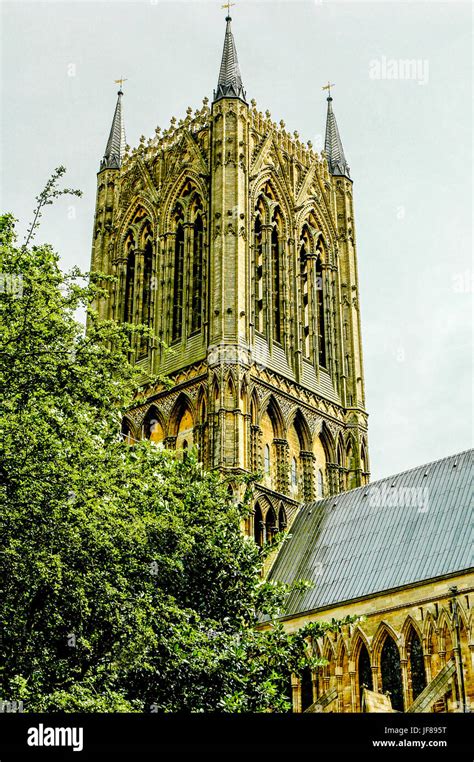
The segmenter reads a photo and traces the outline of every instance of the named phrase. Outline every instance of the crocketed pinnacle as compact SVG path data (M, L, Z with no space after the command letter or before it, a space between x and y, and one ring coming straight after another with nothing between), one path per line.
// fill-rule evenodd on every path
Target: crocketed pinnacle
M346 160L339 132L335 115L332 108L332 98L330 95L327 99L328 104L325 141L325 153L328 161L329 169L332 175L346 177L350 179L349 167Z
M125 150L126 141L122 113L122 107L121 100L124 93L119 89L116 107L108 140L104 156L100 164L100 170L107 169L119 169L121 165Z
M226 16L226 30L221 64L217 88L214 92L214 102L222 98L239 98L246 103L246 94L243 87L239 66L236 48L231 28L231 16Z

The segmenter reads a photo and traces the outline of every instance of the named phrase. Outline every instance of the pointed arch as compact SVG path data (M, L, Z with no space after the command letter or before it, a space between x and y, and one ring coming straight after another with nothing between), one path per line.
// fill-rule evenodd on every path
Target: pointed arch
M327 425L326 421L323 421L319 438L324 449L326 454L326 462L333 463L335 462L336 454L336 450L335 441L333 436L328 426Z
M155 206L150 198L145 194L141 192L133 197L122 217L118 228L116 241L117 245L116 253L120 256L124 249L124 245L128 234L131 230L134 232L136 246L139 242L138 237L138 232L135 221L137 217L137 213L140 209L144 210L144 215L150 221L152 230L157 230L157 219Z
M359 711L362 711L362 698L364 688L373 691L373 677L369 651L367 646L361 639L360 643L360 647L355 661L356 667L357 698Z
M377 665L380 678L380 685L383 693L389 693L393 708L399 711L403 711L404 706L403 697L403 687L399 646L399 637L390 624L383 620L380 624L374 637L372 645L373 657Z
M439 631L446 629L451 630L452 624L452 619L450 614L446 608L443 605L439 613L437 625Z
M425 617L424 622L422 634L423 639L427 639L430 635L437 633L438 628L437 623L431 611L428 610Z
M190 447L193 441L193 428L195 424L195 416L193 406L189 398L185 393L181 392L176 401L170 414L168 430L170 436L176 437L183 440L186 439ZM178 440L177 445L178 448Z
M135 276L135 271L136 267L135 260L135 247L132 233L130 232L125 241L126 262L125 269L125 287L124 302L122 314L123 322L131 324L135 322L135 303L136 299Z
M254 266L255 270L254 279L254 318L255 330L262 334L264 333L265 315L264 292L264 268L263 245L263 234L261 216L258 212L254 222L253 236L254 248Z
M349 670L349 654L348 647L343 637L339 635L336 659L336 663L340 671L340 675L339 679L342 690L342 695L339 696L339 707L344 712L352 711L352 694Z
M380 652L380 670L382 686L382 691L389 694L391 700L392 708L401 712L404 710L403 687L400 652L396 642L392 636L385 632L385 635Z
M236 381L231 370L228 375L225 385L225 408L235 409L237 403L236 396Z
M284 506L282 502L280 502L278 517L278 531L280 532L284 531L287 527L287 517L286 512Z
M261 508L260 501L257 501L255 505L253 521L254 529L254 539L257 545L262 547L264 543L264 528L263 513Z
M172 327L171 338L173 342L182 338L184 309L184 278L185 256L185 235L182 215L177 211L178 215L175 233L173 267L173 295L172 318Z
M300 407L296 407L290 415L288 428L293 425L298 436L301 450L311 451L312 440L312 436L306 417Z
M423 638L423 634L419 624L414 617L410 614L408 614L404 622L401 630L401 634L405 643L412 627L418 637L422 642Z
M207 192L199 173L194 171L188 167L185 167L168 187L167 191L163 195L165 202L163 206L161 216L163 232L167 232L172 230L172 224L173 210L178 199L183 204L183 212L190 208L190 215L185 215L191 217L193 210L193 204L196 192L199 195L204 213L207 207ZM194 222L193 218L187 221Z
M212 386L212 395L216 411L217 410L218 410L220 406L220 388L217 376L214 379Z
M335 645L329 636L325 635L323 640L322 649L322 654L323 658L335 665L336 661Z
M264 401L261 407L259 424L262 419L266 412L267 413L272 423L274 435L277 438L284 438L285 434L285 424L283 415L280 407L276 399L272 393Z
M404 625L405 631L405 649L407 662L408 691L410 703L414 701L427 685L427 680L425 668L422 640L419 630L414 621L409 615Z
M274 509L271 504L266 513L265 518L265 537L267 542L271 542L275 537L278 531L278 526L276 514Z
M250 400L250 405L251 425L258 425L259 417L259 403L258 396L255 390L253 390Z
M191 319L191 332L193 333L201 330L203 319L203 279L204 257L204 227L202 214L200 211L196 216L193 225L193 250L191 306L192 310Z
M128 444L133 444L136 440L134 433L134 428L131 420L125 415L122 420L121 429L121 436L122 440Z
M256 209L260 197L265 198L265 216L262 220L262 224L271 224L271 217L276 206L280 207L283 225L283 234L286 240L290 234L290 227L288 221L292 219L292 209L288 201L288 191L283 185L275 174L270 170L266 169L256 178L251 189L251 197L250 201L252 209Z
M326 216L321 214L317 214L313 200L308 200L297 212L295 220L296 227L301 232L305 223L309 226L307 227L320 234L316 236L312 232L312 238L315 249L321 237L324 243L329 245L332 253L335 247L329 243L337 240L337 232L333 227L330 215Z
M348 656L349 650L347 643L342 635L339 635L337 640L336 647L336 666L342 666L342 662L345 656Z
M316 281L316 304L315 308L317 319L318 362L321 367L327 368L327 333L325 305L324 303L325 295L324 273L323 270L322 255L320 250L318 250L315 267Z
M282 323L281 294L282 290L281 275L281 234L279 226L276 223L272 228L270 240L270 248L271 254L270 259L271 281L272 286L271 291L272 323L272 333L274 341L281 343L282 335Z
M399 635L387 621L382 620L378 626L372 641L372 649L371 649L375 659L378 659L380 654L380 650L383 644L384 639L389 635L397 644L399 641Z
M425 652L427 656L427 662L429 673L427 676L430 680L434 678L442 667L439 654L439 634L436 621L431 612L428 610L423 629L423 643Z
M147 412L143 421L142 428L142 437L149 440L156 444L160 444L164 441L166 434L166 425L162 414L156 406L152 405Z

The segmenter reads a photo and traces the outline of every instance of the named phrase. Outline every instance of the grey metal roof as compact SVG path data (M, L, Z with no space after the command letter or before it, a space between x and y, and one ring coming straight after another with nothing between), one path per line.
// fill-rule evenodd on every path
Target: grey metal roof
M328 105L326 125L325 144L324 150L328 160L329 168L331 174L339 176L344 176L350 179L349 167L346 160L339 132L335 115L332 108L332 98L330 95L327 99Z
M235 44L231 28L231 17L227 15L226 20L227 23L221 64L217 88L214 94L214 102L225 97L232 97L239 98L245 102L246 95L243 87Z
M100 170L108 168L115 169L119 169L125 152L126 141L123 121L121 99L124 93L119 89L115 111L109 136L104 156L100 164Z
M285 615L292 615L469 569L473 564L473 527L471 502L473 449L372 483L362 487L302 506L279 553L269 576L271 580L290 583L296 580L308 580L315 584L310 590L290 593L285 606Z

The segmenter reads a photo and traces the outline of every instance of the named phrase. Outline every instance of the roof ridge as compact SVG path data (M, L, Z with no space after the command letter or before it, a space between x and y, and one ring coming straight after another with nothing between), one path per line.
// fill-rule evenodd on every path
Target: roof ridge
M468 449L446 456L437 459L433 461L416 466L409 469L392 474L377 480L373 482L369 482L365 487L368 487L386 480L393 479L403 474L407 474L417 470L429 467L441 462L464 455L470 452L474 452L474 448L468 448ZM355 490L348 490L348 491L352 492ZM360 487L354 489L360 489Z

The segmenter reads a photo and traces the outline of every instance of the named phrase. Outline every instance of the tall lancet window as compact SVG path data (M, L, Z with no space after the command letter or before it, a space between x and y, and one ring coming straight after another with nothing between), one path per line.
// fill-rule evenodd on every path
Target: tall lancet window
M192 309L191 328L192 332L199 331L202 325L202 296L203 251L203 224L202 217L199 213L194 223L193 238L193 262L192 285Z
M264 313L263 268L263 251L262 228L259 214L255 221L255 329L261 333L264 333Z
M135 255L133 249L133 242L129 242L126 266L125 289L124 318L124 322L130 323L134 322L134 309L135 263Z
M316 262L316 297L317 309L318 331L318 357L319 365L326 367L327 363L326 338L325 325L324 295L323 278L323 272L320 253L318 256Z
M184 267L184 229L183 225L180 221L176 230L174 260L174 281L172 331L172 340L178 339L182 336L183 322L183 289Z
M311 357L310 346L310 306L309 301L310 293L308 273L308 259L307 242L305 239L300 250L300 280L301 302L302 342L302 348L303 356L307 358Z
M153 249L151 240L148 240L144 249L143 267L142 296L141 315L140 322L147 326L151 326L151 308L152 264ZM143 337L140 343L140 355L146 355L148 348L148 338Z
M280 284L280 261L279 240L278 229L276 224L272 231L271 238L271 257L272 279L272 307L273 329L273 337L276 342L281 342L281 307Z

